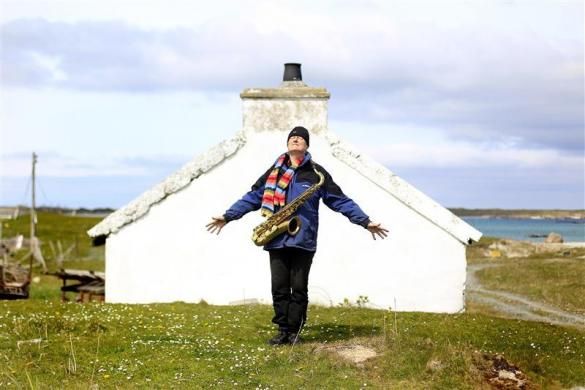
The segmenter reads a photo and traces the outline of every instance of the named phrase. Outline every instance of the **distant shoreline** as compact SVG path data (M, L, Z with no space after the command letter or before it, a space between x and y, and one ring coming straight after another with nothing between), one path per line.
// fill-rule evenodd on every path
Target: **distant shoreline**
M539 210L533 209L535 210L491 209L475 209L453 208L449 208L449 210L459 217L497 218L508 219L557 219L573 220L577 221L581 220L585 220L585 210Z

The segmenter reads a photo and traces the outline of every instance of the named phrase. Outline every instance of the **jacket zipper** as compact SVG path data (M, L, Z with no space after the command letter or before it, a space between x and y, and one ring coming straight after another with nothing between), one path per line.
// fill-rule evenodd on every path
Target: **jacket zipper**
M294 185L295 185L297 172L295 170L295 174L294 172L290 185L289 183L289 187L290 191L287 191L287 204L291 202L293 200L291 199L290 199L292 195L292 189Z

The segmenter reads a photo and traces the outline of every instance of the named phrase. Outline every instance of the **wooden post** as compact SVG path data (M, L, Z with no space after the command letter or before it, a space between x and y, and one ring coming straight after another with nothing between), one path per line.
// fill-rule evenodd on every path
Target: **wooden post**
M0 274L0 286L4 286L5 278L5 272L7 264L7 249L3 249L3 258L2 271ZM0 243L2 243L2 231L3 225L2 221L0 221Z
M36 170L37 156L33 151L32 156L32 200L30 214L30 231L31 243L30 241L31 248L31 252L34 253L35 237L36 213L35 209L36 205L36 199L35 184L36 176L35 172Z
M61 302L66 302L67 300L66 296L66 292L64 290L67 284L65 276L64 278L63 276L62 283L61 298ZM62 270L61 268L61 272L64 272L63 268Z
M33 151L32 158L32 192L31 213L30 211L31 219L31 224L30 228L31 240L30 254L40 263L43 269L43 272L47 272L46 264L41 251L39 241L36 237L36 226L37 222L36 207L36 171L37 155Z
M0 274L0 286L4 286L5 280L5 272L7 264L7 255L5 251L3 254L3 260L2 271Z

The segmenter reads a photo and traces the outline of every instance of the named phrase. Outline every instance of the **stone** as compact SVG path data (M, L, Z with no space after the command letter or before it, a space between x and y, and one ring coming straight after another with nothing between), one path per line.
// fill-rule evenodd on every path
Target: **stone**
M515 373L513 372L508 371L504 370L500 370L498 373L498 377L501 379L513 380L516 381L517 379Z
M351 361L355 363L360 363L377 356L377 353L373 349L359 345L353 346L348 346L344 348L341 348L336 352L344 358Z
M503 239L489 245L487 252L487 256L492 258L501 257L512 258L527 257L535 252L534 246L530 243L519 241Z
M321 346L316 348L316 352L324 351L333 352L335 353L345 360L349 361L355 364L359 365L367 360L368 360L377 356L377 352L373 349L365 346L359 345L334 345L330 346Z
M564 243L564 239L563 238L560 234L552 232L547 236L546 240L545 238L545 243Z
M438 360L432 359L428 361L426 365L427 370L434 372L439 370L443 368L443 364Z

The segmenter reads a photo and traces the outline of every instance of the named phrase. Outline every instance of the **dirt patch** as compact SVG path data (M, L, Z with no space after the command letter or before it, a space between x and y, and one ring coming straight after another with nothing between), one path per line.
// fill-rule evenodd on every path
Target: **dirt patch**
M498 389L520 389L525 390L534 389L539 388L532 383L522 371L515 365L506 360L503 356L478 353L474 355L474 364L480 371L484 380L491 388Z
M366 361L379 355L374 349L363 345L354 345L342 344L340 345L323 345L316 348L315 352L327 352L332 353L342 358L342 359L358 365L360 365Z

